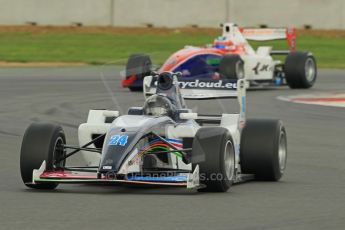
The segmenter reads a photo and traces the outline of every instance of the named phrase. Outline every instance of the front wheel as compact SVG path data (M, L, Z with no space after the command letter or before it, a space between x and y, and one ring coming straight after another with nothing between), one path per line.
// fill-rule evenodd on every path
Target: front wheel
M55 124L39 122L41 123L32 123L27 129L24 135L21 148L20 163L21 176L23 181L25 185L31 188L42 189L53 189L57 187L58 183L47 182L43 183L32 183L33 169L39 169L44 160L46 164L46 170L57 170L62 169L65 165L65 160L58 162L56 161L63 157L65 153L63 146L66 142L65 134L63 130L60 126Z
M219 72L221 76L222 77L226 79L236 80L244 78L244 63L240 56L236 54L226 54L228 55L224 55L220 62L219 67Z
M143 78L151 74L152 63L149 55L143 54L132 54L128 59L126 66L126 80L123 81L123 85L124 87L128 87L131 91L142 91L143 87L142 84ZM137 84L136 82L137 81L141 84Z
M207 187L199 190L199 191L212 192L226 192L231 186L233 182L235 175L235 154L233 142L230 134L228 130L224 128L220 127L204 127L199 129L193 141L192 156L193 158L196 155L200 155L204 156L204 160L199 163L199 168L200 182Z
M240 160L242 172L246 174L254 174L257 180L278 181L282 176L286 168L287 152L287 142L285 129L281 121L277 120L263 120L254 119L250 120L247 120L241 136L240 153Z

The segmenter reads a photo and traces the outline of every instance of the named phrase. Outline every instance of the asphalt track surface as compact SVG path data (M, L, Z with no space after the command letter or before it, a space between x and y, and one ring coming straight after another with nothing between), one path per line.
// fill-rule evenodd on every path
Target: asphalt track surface
M76 68L0 68L0 148L0 229L188 229L239 229L243 230L262 229L344 229L345 223L345 108L297 104L277 100L276 96L324 92L345 92L345 72L338 70L321 70L316 85L310 90L291 90L287 88L257 90L248 92L248 117L269 118L278 118L284 121L288 137L288 161L286 173L280 182L252 182L234 186L226 193L221 194L192 192L181 189L150 188L104 187L80 185L60 185L56 191L40 191L28 189L22 184L19 171L19 155L22 136L26 127L33 121L51 121L58 122L64 127L69 143L77 144L77 125L85 121L89 108L114 108L125 112L129 106L139 106L144 102L141 93L132 93L120 87L117 71L114 67L80 67ZM193 109L199 111L215 111L217 106L226 110L231 107L228 100L189 103ZM70 160L72 164L83 163L77 156Z

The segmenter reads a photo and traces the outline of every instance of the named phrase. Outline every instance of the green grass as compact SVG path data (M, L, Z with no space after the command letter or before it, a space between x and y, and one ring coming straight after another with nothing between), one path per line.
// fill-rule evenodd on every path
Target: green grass
M20 32L0 32L0 61L21 62L85 62L91 64L113 63L123 64L130 53L150 53L155 64L161 64L170 54L186 45L204 45L212 42L216 35L213 33L200 32L202 33L177 33L172 31L171 33L160 33L156 34L152 33L112 33L108 32L100 33L55 32L42 33ZM297 44L299 50L308 50L314 53L319 67L326 68L345 68L345 37L331 37L303 34L298 37ZM260 44L273 44L275 49L287 48L286 41L274 41L269 43L265 42ZM256 46L261 43L252 43Z

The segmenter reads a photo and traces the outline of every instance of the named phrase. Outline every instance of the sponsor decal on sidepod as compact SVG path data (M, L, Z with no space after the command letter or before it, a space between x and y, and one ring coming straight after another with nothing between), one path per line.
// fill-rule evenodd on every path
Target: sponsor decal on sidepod
M236 89L237 87L237 86L236 82L227 82L222 80L216 81L218 82L208 81L201 81L197 79L198 80L192 81L182 81L178 82L180 88L184 89L193 88L201 88L220 89Z

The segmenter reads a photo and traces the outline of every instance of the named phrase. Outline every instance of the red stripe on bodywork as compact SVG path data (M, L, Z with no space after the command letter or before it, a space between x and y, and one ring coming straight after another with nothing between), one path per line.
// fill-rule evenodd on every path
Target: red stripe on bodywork
M97 179L97 177L96 173L80 172L62 171L45 171L47 172L43 172L40 176L40 178L52 179L56 178L57 179Z
M180 50L175 53L168 58L168 59L163 65L159 71L159 72L170 71L171 71L178 66L183 63L187 60L197 55L207 54L211 54L218 55L222 56L227 53L227 51L222 49L210 48L204 48L190 47L192 48L188 48Z

